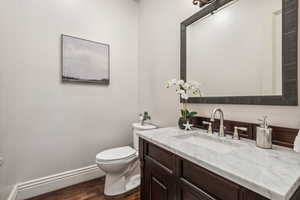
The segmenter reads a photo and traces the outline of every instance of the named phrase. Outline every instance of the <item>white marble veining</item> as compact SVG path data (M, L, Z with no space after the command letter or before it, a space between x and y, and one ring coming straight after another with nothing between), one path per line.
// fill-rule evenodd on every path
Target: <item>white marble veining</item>
M184 158L221 176L255 192L260 194L272 200L289 200L300 185L300 154L286 148L274 146L272 150L266 150L257 148L254 141L243 139L239 141L230 139L232 137L222 138L214 135L208 135L204 130L197 130L186 132L174 127L146 131L142 131L137 133L140 137Z

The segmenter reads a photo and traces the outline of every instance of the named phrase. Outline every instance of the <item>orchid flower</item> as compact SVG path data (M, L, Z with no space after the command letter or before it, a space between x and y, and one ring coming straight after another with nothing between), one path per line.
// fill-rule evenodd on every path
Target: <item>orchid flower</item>
M176 94L178 94L183 101L182 103L183 107L183 108L181 111L181 113L182 117L187 118L191 117L197 114L196 112L189 112L187 106L187 102L190 97L195 96L202 96L202 93L200 87L200 83L199 83L196 81L190 81L186 82L183 80L171 79L173 80L168 81L167 84L167 88L175 87Z

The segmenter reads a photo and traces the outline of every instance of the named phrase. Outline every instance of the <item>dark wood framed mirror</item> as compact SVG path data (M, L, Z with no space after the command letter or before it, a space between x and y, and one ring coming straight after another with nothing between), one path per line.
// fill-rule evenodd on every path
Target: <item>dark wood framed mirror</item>
M279 18L273 17L271 23L273 23L269 34L276 35L274 24L278 26L276 41L264 36L266 41L270 40L270 44L264 45L273 48L272 53L268 52L271 61L262 61L264 54L255 50L265 50L262 40L250 43L257 44L255 48L249 48L244 41L249 41L249 35L258 35L259 31L254 30L252 34L247 34L247 27L237 27L237 30L243 30L240 34L224 22L224 18L217 16L228 9L232 9L236 13L225 19L232 24L236 23L228 20L238 19L243 20L246 24L248 19L256 24L265 23L262 19L257 21L255 11L250 9L258 9L258 13L265 13L261 9L263 6L252 4L252 7L248 5L249 14L245 20L238 14L243 12L238 10L238 5L242 5L243 1L254 2L247 0L216 0L199 11L181 23L181 52L180 75L181 79L186 81L191 80L200 81L205 79L214 81L216 82L206 84L203 88L210 88L207 86L219 86L217 87L211 87L211 91L207 91L208 95L204 93L204 97L195 97L189 98L188 103L227 104L266 105L298 106L298 0L280 0L280 10L272 13L278 14ZM232 31L232 44L243 44L243 46L233 49L228 49L224 48L223 52L229 51L233 54L222 57L219 51L211 49L219 46L217 42L221 41L220 36L225 35L224 30ZM223 20L221 23L227 29L216 29L220 27L209 24L208 19L213 19L218 17ZM260 69L256 70L255 62L250 63L257 58L249 56L243 58L244 54L250 55L260 55L259 59L264 64L259 64ZM251 87L260 81L264 83L261 84L264 88L257 90L247 89L246 85L242 85L248 83ZM229 62L228 66L224 65L219 71L217 62L222 63L233 60L237 57L240 62L232 63ZM270 69L273 69L277 62L277 74L276 76L274 70L268 71L268 62L272 65ZM198 25L197 31L190 32L195 24L206 24L204 25ZM254 80L257 76L255 72L262 77L259 81ZM236 87L238 90L231 95L232 87ZM225 80L233 84L226 87ZM275 44L281 48L275 52ZM214 32L209 34L206 30L212 30L214 28ZM250 49L250 53L246 52L243 48ZM203 75L198 80L197 74ZM198 60L195 64L191 64L194 60ZM236 55L240 52L245 53L242 55ZM266 76L273 76L272 80ZM276 24L274 20L281 21ZM229 93L226 88L231 88ZM205 38L206 31L208 37ZM209 70L212 74L207 74ZM221 81L223 75L225 78ZM236 65L235 68L230 66ZM264 0L260 2L268 2ZM214 45L212 41L216 41ZM228 74L224 73L228 70ZM201 68L202 71L197 71ZM268 90L268 87L273 89ZM198 39L202 37L202 40ZM237 40L233 39L240 38Z

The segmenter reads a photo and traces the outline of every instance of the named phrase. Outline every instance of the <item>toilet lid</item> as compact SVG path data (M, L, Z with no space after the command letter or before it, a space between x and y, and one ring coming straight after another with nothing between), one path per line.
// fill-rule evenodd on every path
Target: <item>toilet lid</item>
M106 150L100 153L96 156L97 161L108 161L119 160L127 158L130 158L136 155L136 150L128 146L124 146L126 147L113 148L113 149Z

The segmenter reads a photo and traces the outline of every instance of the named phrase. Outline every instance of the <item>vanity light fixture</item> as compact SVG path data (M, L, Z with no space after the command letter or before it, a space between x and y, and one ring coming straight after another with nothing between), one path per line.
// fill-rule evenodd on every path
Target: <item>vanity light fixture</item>
M193 4L195 5L199 5L200 8L211 3L215 2L217 0L193 0Z

